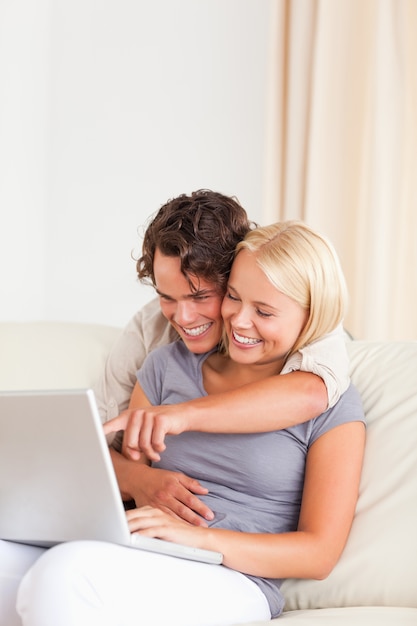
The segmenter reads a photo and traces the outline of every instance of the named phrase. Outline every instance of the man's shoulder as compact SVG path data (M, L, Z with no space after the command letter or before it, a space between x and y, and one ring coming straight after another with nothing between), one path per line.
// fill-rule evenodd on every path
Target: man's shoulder
M164 326L168 326L168 321L163 315L161 311L158 298L153 298L136 312L127 324L126 329L133 331L142 328L144 324L150 323L160 324Z
M135 342L135 338L143 342L148 351L158 346L174 341L178 336L176 332L161 312L158 298L154 298L135 313L126 326L123 333Z

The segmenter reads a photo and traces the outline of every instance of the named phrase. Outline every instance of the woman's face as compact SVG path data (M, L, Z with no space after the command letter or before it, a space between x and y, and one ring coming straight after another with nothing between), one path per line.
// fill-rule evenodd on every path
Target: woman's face
M156 290L159 296L161 311L178 333L190 351L199 354L210 351L219 343L221 337L223 325L221 314L222 295L220 295L217 285L196 277L193 283L197 289L193 292L187 279L181 272L180 258L176 257L165 256L157 249L155 253L153 266Z
M308 319L308 312L296 302L275 288L258 265L254 254L246 250L241 250L235 258L230 275L227 292L222 304L222 314L228 338L230 358L240 363L270 366L277 373L281 370L287 355L297 340Z

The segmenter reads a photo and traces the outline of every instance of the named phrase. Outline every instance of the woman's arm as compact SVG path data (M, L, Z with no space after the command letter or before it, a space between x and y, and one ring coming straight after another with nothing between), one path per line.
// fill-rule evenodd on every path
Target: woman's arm
M348 537L354 515L358 494L365 439L365 428L361 422L353 422L336 427L323 435L311 446L307 458L304 489L298 527L297 531L279 534L253 534L214 528L197 528L168 516L159 510L148 507L127 512L131 531L139 531L145 535L178 542L197 547L215 550L224 553L224 565L250 575L275 578L285 578L289 577L322 579L328 576L340 557Z
M129 410L125 411L118 417L106 423L104 427L106 434L125 429L123 450L126 455L133 459L138 459L142 453L155 462L160 459L159 453L165 449L164 439L166 434L177 434L188 431L227 433L242 433L265 432L287 428L293 425L307 421L326 411L328 401L327 392L324 382L319 376L308 372L297 371L287 374L274 376L227 392L205 396L197 399L175 405L155 406L142 406L134 390Z

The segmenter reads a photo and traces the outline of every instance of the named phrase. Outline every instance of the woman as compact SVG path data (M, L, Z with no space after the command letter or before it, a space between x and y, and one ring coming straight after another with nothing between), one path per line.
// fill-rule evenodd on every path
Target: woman
M287 577L323 578L331 571L343 550L354 515L365 441L363 412L358 394L352 385L333 408L309 422L280 431L250 434L214 434L191 431L167 438L167 446L157 466L185 471L198 478L209 491L203 498L216 514L208 528L192 525L157 508L145 507L127 512L132 532L219 551L224 554L224 567L205 565L100 543L74 542L50 549L27 574L20 588L18 606L24 626L166 623L195 626L199 624L228 624L278 616L285 604L279 589L281 579ZM291 222L254 230L238 245L222 310L225 325L227 352L212 351L207 354L190 354L180 341L152 352L139 372L134 401L143 405L169 403L203 394L217 394L279 373L292 353L334 329L344 316L344 282L332 246L304 224ZM111 562L111 572L102 565Z

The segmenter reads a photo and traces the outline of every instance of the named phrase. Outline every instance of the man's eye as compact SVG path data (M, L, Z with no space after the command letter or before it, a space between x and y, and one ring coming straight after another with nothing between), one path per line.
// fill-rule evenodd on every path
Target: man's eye
M197 295L192 298L196 301L202 301L207 300L209 296L205 295Z

